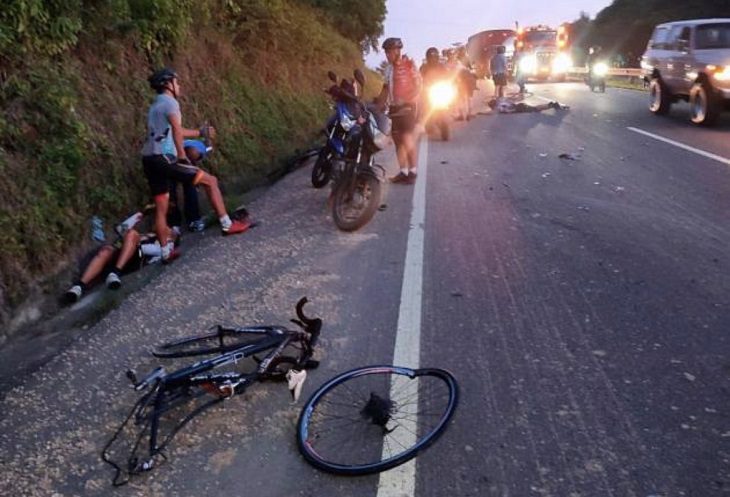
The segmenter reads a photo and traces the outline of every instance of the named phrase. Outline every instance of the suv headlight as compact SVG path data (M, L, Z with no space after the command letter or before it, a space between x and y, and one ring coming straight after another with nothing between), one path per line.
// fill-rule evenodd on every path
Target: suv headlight
M722 82L730 81L730 66L726 66L722 67L714 67L714 78L719 81L724 81Z

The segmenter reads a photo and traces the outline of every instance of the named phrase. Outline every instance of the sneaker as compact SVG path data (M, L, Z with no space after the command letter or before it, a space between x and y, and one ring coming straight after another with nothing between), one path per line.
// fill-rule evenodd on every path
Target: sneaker
M162 263L165 264L169 264L178 258L182 255L182 253L180 249L176 247L172 248L167 257L162 259Z
M204 231L206 227L205 222L203 219L198 219L198 220L190 222L188 225L188 231L193 232L200 232Z
M106 285L108 289L116 290L120 288L122 283L117 273L111 271L106 278Z
M235 219L230 226L226 229L222 227L222 232L223 236L227 236L235 234L243 233L252 227L252 223L248 220L240 221Z
M390 178L390 182L393 183L397 183L408 184L409 180L409 175L402 172L400 172L395 176Z
M82 287L79 285L73 285L65 294L65 298L68 303L74 303L78 301L81 297L83 293Z

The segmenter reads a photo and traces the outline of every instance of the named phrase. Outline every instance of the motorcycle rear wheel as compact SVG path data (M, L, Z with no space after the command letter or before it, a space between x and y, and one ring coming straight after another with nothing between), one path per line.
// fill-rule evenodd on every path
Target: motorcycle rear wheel
M374 176L370 174L359 173L355 181L355 185L353 189L348 188L346 182L337 186L333 194L332 213L334 222L339 229L349 232L357 230L367 224L373 217L380 204L381 198L381 185L379 180Z

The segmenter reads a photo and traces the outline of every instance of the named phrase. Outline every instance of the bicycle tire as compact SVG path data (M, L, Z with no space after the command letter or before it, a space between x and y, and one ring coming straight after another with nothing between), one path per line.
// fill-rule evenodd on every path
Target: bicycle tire
M445 430L455 411L459 399L458 385L452 374L445 370L430 368L416 370L393 366L367 366L348 371L330 380L315 391L303 407L296 429L298 447L305 460L315 467L327 472L342 475L363 475L381 472L405 463L434 442ZM423 399L420 393L421 386L432 384L445 389L443 412L433 413L411 413L408 406L432 408L429 403L437 399ZM340 461L332 457L325 445L324 434L333 439L331 447L345 454ZM420 430L419 418L437 417L429 430ZM346 398L355 394L355 401L336 402L335 390L339 390ZM391 445L389 440L396 442L405 449L395 454L387 455ZM372 439L373 447L359 447L359 437ZM378 388L381 396L371 389L369 394L362 390L363 386ZM327 419L333 419L332 426L327 426ZM341 439L336 436L338 430L343 432ZM409 383L415 379L420 380L414 384ZM387 420L381 416L387 412ZM361 455L367 460L358 460ZM412 414L415 420L408 418Z
M170 358L191 357L203 355L223 354L260 341L268 336L265 332L269 330L280 329L269 326L253 326L242 329L250 332L233 329L221 329L204 334L185 337L158 345L153 349L152 354L159 358ZM257 330L262 333L250 333Z

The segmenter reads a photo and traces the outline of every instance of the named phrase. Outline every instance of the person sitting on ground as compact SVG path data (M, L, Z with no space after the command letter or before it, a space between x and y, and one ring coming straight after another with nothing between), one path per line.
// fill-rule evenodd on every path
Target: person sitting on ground
M205 230L206 224L200 214L197 187L191 183L183 182L171 181L170 194L170 210L168 216L168 220L172 226L181 226L183 218L179 208L178 195L178 184L182 184L184 203L183 201L185 219L189 231L194 232L201 232ZM201 162L206 158L210 150L206 143L200 140L184 140L184 148L186 155L191 162L193 166L198 167Z
M121 276L139 269L144 266L162 261L162 249L153 232L142 236L135 228L142 216L139 212L139 217L130 223L126 222L118 225L117 230L121 237L114 243L102 245L92 252L90 261L83 270L81 275L65 293L65 298L68 303L77 302L97 280L104 277L107 288L114 290L121 288ZM174 243L179 244L179 227L175 227L170 231ZM170 262L180 255L179 249L175 248L169 255L165 262Z
M561 110L566 110L570 108L556 101L552 101L548 103L539 105L531 105L520 102L513 102L506 98L500 98L498 99L491 99L488 103L488 105L491 109L500 113L505 113L509 114L514 113L522 113L539 112L550 109Z
M155 224L155 231L162 245L163 259L167 259L172 251L174 245L170 235L170 229L166 222L166 215L169 203L169 184L171 180L203 186L220 223L223 236L246 232L251 226L250 220L231 220L226 210L216 177L192 165L184 149L183 140L187 138L198 138L208 133L212 138L216 135L213 127L198 130L183 128L180 108L177 98L180 94L180 82L177 74L173 69L165 68L155 72L149 79L150 86L157 92L157 98L149 109L146 140L142 150L143 169L156 205Z

